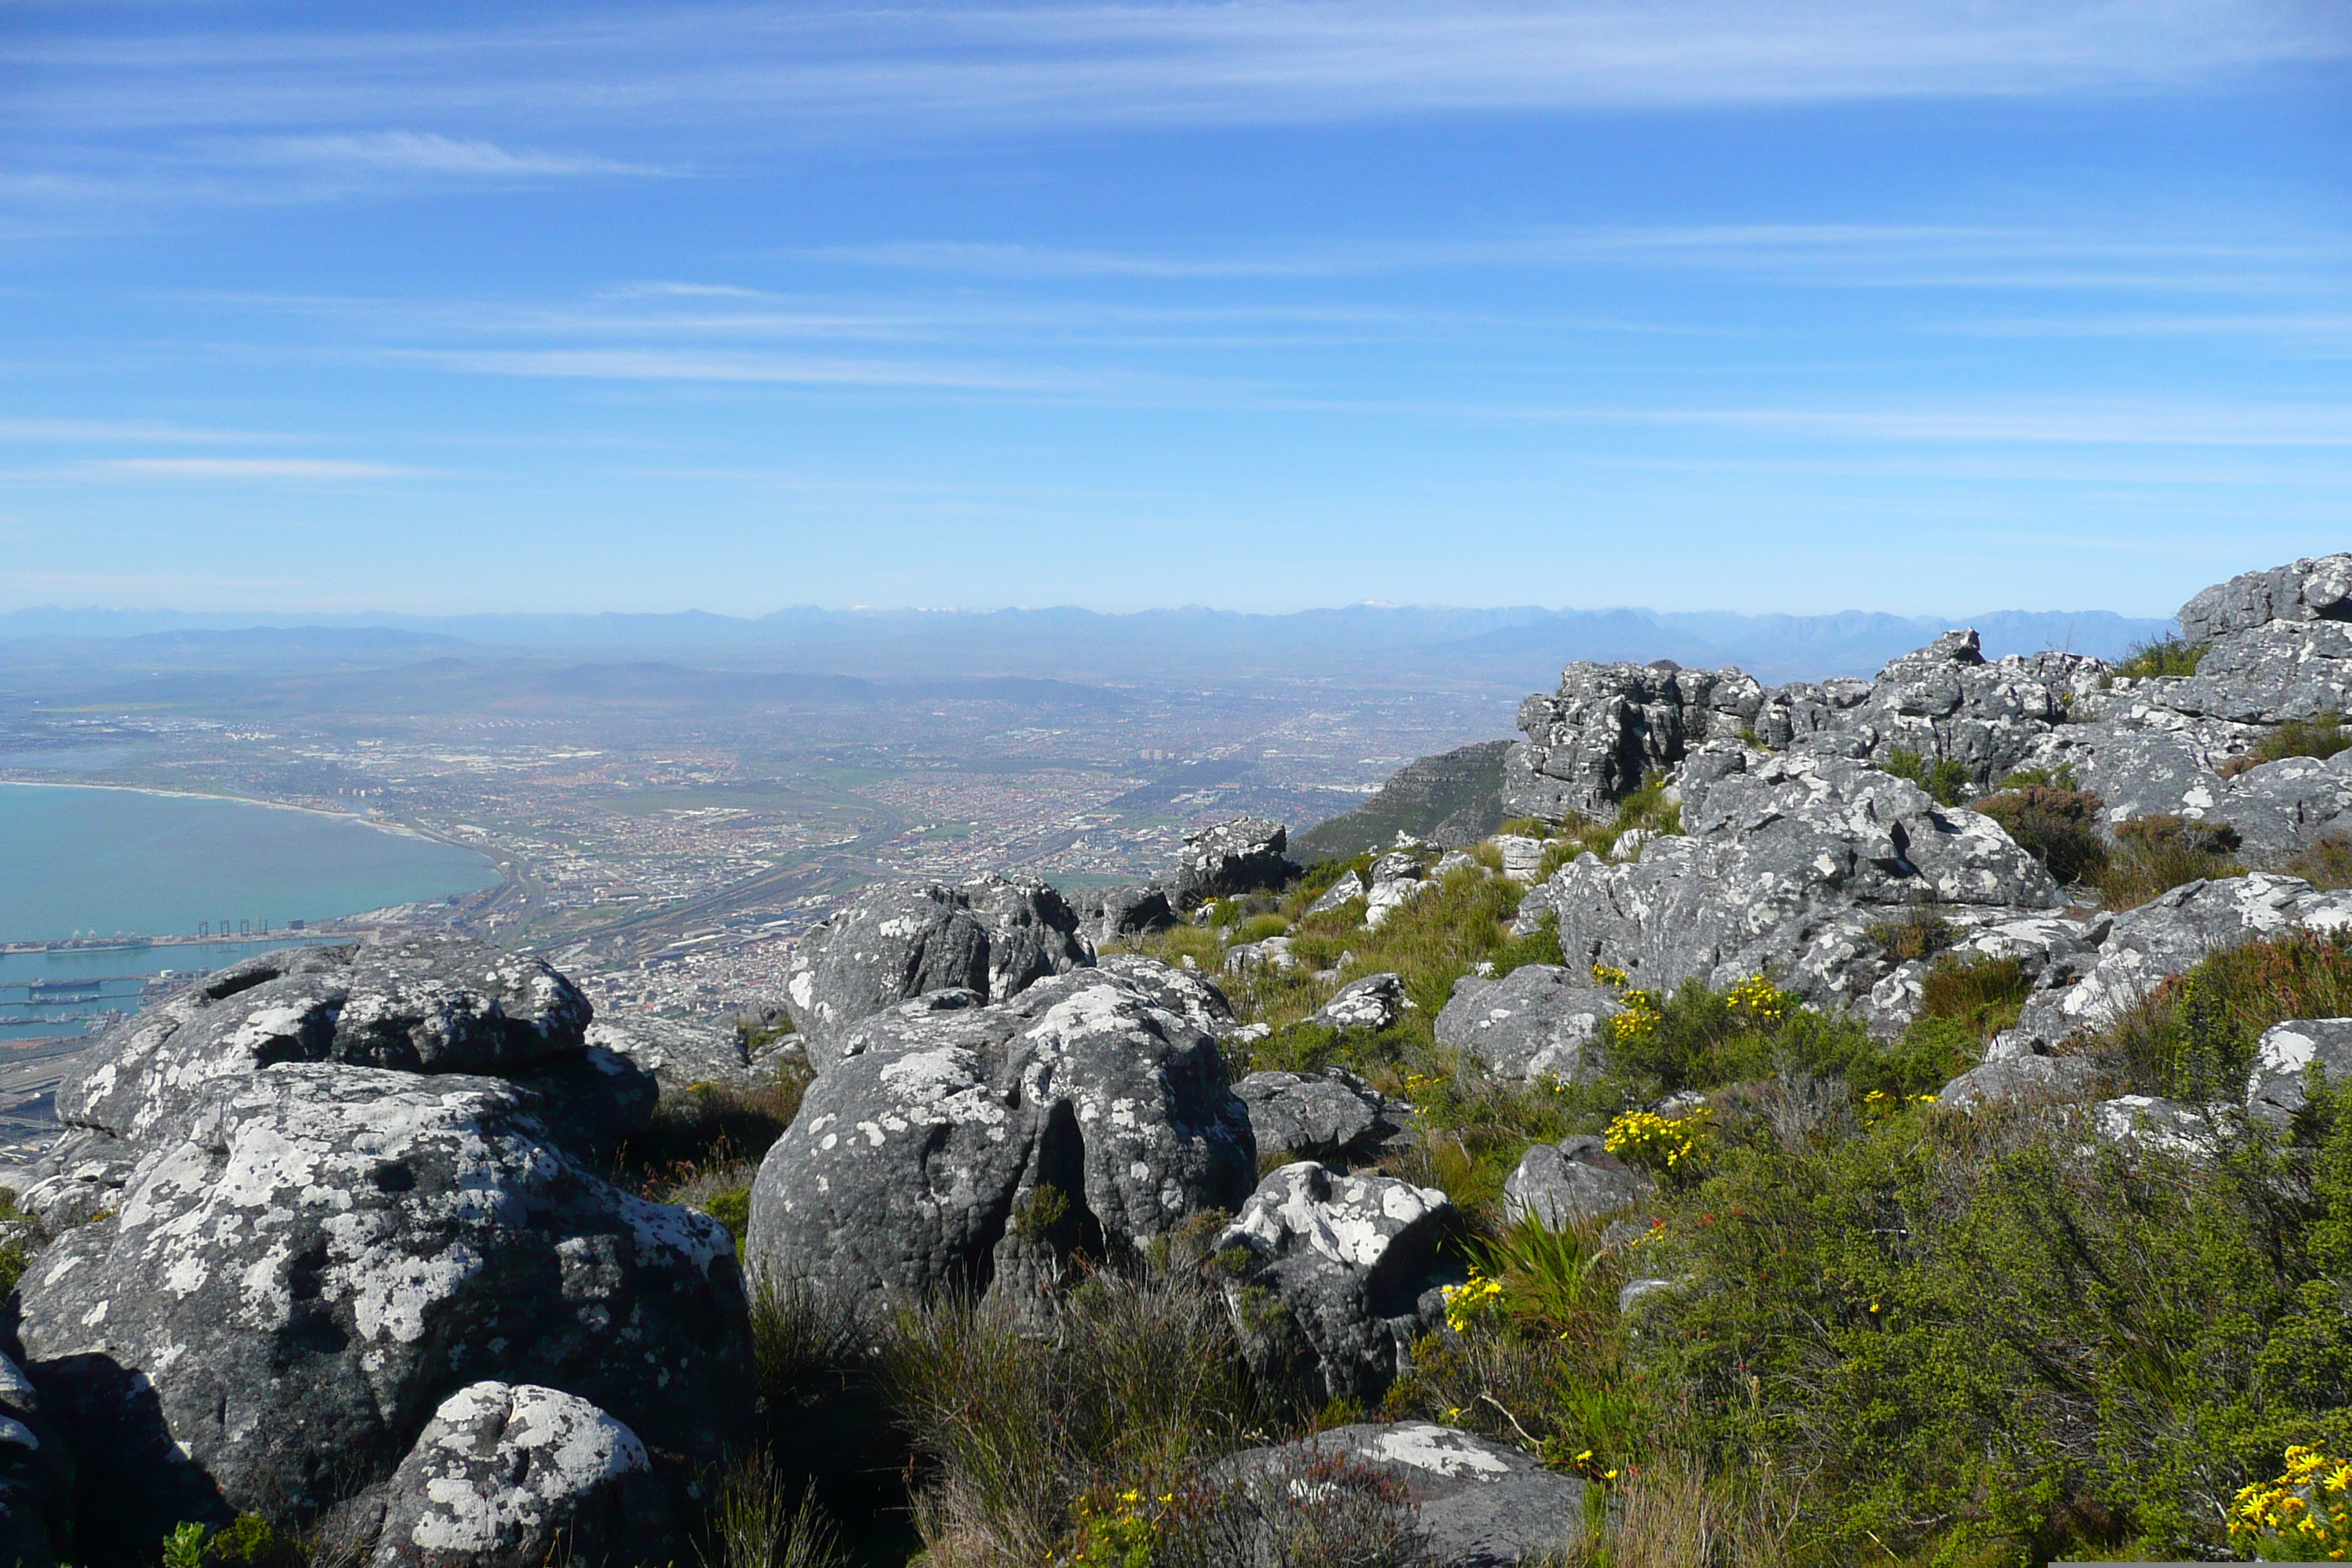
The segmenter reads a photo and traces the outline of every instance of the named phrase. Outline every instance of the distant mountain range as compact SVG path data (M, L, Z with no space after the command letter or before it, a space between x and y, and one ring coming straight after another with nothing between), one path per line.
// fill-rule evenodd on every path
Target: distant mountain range
M1272 616L1190 608L1110 615L1070 607L984 611L785 609L753 619L707 614L493 614L436 617L391 615L313 616L40 608L0 614L0 642L77 646L120 661L262 666L317 659L343 663L461 657L482 650L557 657L668 654L701 664L790 668L810 673L879 677L999 676L1081 680L1165 680L1171 675L1396 679L1548 687L1572 659L1672 659L1690 667L1738 666L1768 681L1865 674L1955 626L1974 626L1990 657L2056 648L2108 657L2173 630L2173 622L2100 612L1995 612L1965 617L1907 617L1860 611L1812 616L1645 610L1460 609L1365 605Z

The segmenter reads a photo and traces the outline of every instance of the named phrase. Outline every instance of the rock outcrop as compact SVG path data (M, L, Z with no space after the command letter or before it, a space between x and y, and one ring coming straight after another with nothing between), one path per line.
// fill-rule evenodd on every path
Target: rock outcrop
M2248 1116L2279 1128L2287 1125L2306 1103L2308 1079L2315 1071L2322 1080L2335 1086L2352 1077L2352 1017L2290 1021L2273 1026L2261 1036L2246 1088L2245 1100Z
M836 1038L849 1026L909 998L944 990L970 990L983 1001L1003 1001L1038 980L1091 963L1095 955L1078 933L1078 916L1046 884L989 876L959 884L886 883L869 889L804 936L789 962L785 984L787 1005L819 1072L830 1065Z
M1557 918L1560 947L1571 965L1606 964L1625 970L1637 986L1666 991L1694 975L1719 987L1761 973L1811 1001L1834 1005L1860 1001L1880 979L1882 946L1869 930L1923 905L1960 924L1990 924L2063 904L2050 874L1987 816L1937 805L1918 786L1853 759L1810 750L1767 755L1735 741L1703 747L1684 770L1683 834L1654 839L1632 863L1610 864L1589 853L1562 868L1522 901L1516 929L1531 933L1548 910Z
M1285 826L1265 818L1240 817L1184 833L1175 883L1175 904L1186 910L1208 900L1278 889L1300 869L1286 858L1287 834Z
M1227 1293L1250 1364L1261 1375L1315 1389L1326 1397L1374 1401L1409 1363L1413 1342L1443 1318L1442 1286L1454 1279L1437 1263L1436 1247L1452 1204L1443 1192L1384 1177L1340 1175L1312 1161L1285 1165L1265 1178L1214 1244L1220 1256L1240 1251Z
M1256 1159L1245 1106L1232 1093L1215 1037L1162 1002L1195 984L1172 970L1142 978L1145 961L1129 959L1123 972L1080 970L1034 984L1004 1002L925 1012L921 1002L904 1004L856 1054L843 1057L812 1087L793 1124L768 1152L753 1187L746 1262L755 1275L805 1281L849 1311L866 1314L953 1286L1023 1300L1077 1251L1098 1259L1134 1247L1211 1207L1234 1208L1249 1191Z
M1234 1086L1246 1108L1259 1155L1286 1153L1296 1160L1333 1162L1364 1158L1402 1131L1411 1108L1385 1098L1345 1068L1332 1068L1318 1077L1275 1070L1253 1073Z

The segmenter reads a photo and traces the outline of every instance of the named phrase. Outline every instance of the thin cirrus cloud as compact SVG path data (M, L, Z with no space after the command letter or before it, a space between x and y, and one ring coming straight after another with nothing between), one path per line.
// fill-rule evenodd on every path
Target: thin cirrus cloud
M458 116L484 125L522 116L604 126L713 125L791 139L847 119L898 133L998 125L1313 121L1417 113L1771 103L1932 95L2007 97L2178 85L2352 53L2352 19L2325 0L1995 0L1960 6L1921 0L1791 0L1743 6L1676 0L1653 4L1477 5L1315 0L1239 5L1192 4L608 8L553 24L351 30L280 26L128 40L89 34L41 39L0 52L24 79L18 107L39 123L99 131L347 124Z
M132 458L98 460L81 466L81 471L95 478L247 481L263 480L320 482L375 480L417 477L419 470L373 462L310 458Z
M236 149L252 163L373 174L467 177L499 179L653 174L663 172L653 165L578 154L512 150L489 142L458 140L438 134L404 131L387 131L362 134L348 133L273 137L255 140Z

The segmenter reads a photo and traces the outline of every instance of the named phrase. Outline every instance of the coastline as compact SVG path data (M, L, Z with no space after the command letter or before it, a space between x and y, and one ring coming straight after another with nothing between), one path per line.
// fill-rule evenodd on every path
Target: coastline
M44 780L0 779L0 787L53 788L84 790L107 790L173 798L247 805L267 809L299 813L357 825L389 833L465 848L469 847L443 838L406 824L386 819L249 797L121 784Z

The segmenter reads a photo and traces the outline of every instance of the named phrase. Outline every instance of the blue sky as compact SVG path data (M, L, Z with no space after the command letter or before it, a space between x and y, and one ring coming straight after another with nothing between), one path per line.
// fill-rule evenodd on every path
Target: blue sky
M1444 4L355 6L0 2L0 609L39 604L334 610L771 609L786 604L1292 607L1361 601L1765 610L2092 608L2163 615L2208 581L2352 542L2352 7L2240 0Z

